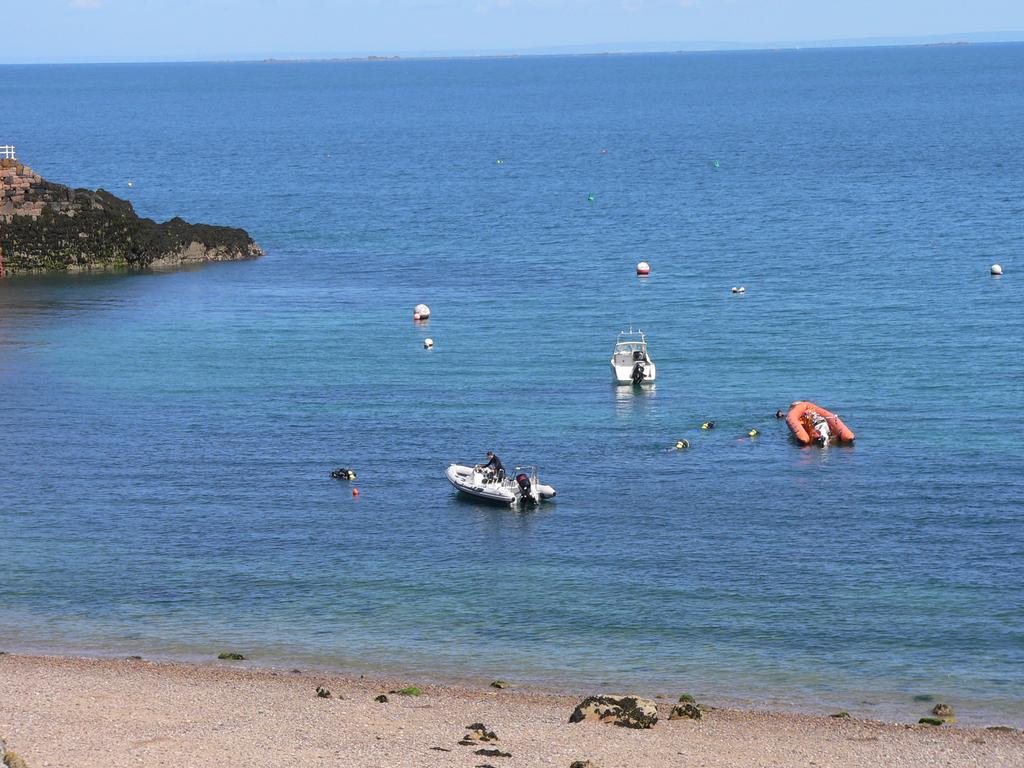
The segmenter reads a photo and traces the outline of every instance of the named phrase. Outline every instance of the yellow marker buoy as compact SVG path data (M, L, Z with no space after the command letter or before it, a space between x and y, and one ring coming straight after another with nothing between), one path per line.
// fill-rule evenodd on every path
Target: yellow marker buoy
M677 441L675 447L677 450L681 450L689 448L689 442L684 439Z
M755 428L756 429L752 429L747 433L749 437L754 438L758 436L760 431Z
M701 426L701 430L709 430L715 428L715 421L705 421Z

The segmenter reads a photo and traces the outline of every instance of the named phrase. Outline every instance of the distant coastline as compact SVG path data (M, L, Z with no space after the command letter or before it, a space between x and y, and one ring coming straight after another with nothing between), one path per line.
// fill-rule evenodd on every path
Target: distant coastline
M835 46L791 46L744 48L657 50L645 51L639 50L570 52L560 53L527 53L444 55L397 55L385 56L377 55L315 58L307 57L285 58L270 57L257 62L242 60L221 62L229 63L290 64L368 62L437 61L482 60L511 60L527 58L556 57L593 57L663 55L679 55L707 53L780 52L787 51L849 49L889 47L896 48L958 47L979 44L966 40L944 41L920 43ZM989 43L994 44L1015 44L1009 41L1005 43Z
M496 60L564 56L617 56L667 54L765 52L804 50L945 47L976 45L1010 45L1024 43L1024 30L987 33L956 33L910 37L891 37L782 41L714 41L616 42L509 49L367 52L248 52L187 59L159 58L128 61L0 61L0 66L52 65L167 64L171 63L192 64L269 64L473 60Z

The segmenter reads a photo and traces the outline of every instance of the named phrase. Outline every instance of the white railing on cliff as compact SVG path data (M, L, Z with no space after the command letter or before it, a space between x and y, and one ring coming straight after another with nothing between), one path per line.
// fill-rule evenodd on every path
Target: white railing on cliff
M12 160L16 159L15 152L15 146L11 145L0 145L0 159L8 159Z

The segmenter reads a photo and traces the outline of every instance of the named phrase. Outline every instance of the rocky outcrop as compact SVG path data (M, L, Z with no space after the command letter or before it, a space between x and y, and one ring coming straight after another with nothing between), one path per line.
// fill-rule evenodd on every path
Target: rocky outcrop
M604 695L588 697L578 704L569 719L570 724L585 721L593 721L618 725L624 727L640 729L653 727L658 721L657 704L652 700L633 696Z
M49 270L76 271L99 269L167 269L195 263L246 259L260 257L263 252L244 230L189 223L178 217L161 224L137 215L131 203L102 190L74 189L47 181L23 164L5 159L0 161L0 266L6 274Z

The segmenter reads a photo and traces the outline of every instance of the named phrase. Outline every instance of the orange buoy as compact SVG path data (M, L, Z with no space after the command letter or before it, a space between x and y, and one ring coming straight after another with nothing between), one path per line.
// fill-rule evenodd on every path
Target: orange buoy
M648 276L650 272L650 265L645 261L640 261L636 266L636 274L640 276Z
M847 443L855 441L855 435L836 414L808 401L797 401L791 405L786 421L795 439L803 445L823 444L831 440ZM822 420L827 427L827 431L818 426Z
M353 488L352 490L352 494L355 498L359 496L359 489L357 488Z

